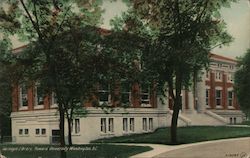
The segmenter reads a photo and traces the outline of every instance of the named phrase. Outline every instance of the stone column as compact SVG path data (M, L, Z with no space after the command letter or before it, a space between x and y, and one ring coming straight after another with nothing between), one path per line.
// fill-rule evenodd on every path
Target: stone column
M185 94L185 90L181 90L182 104L182 112L185 112L187 110L186 107L185 102L186 98Z
M205 77L206 77L205 70L201 71L204 73L200 75L202 76L198 78L197 83L196 89L197 105L197 110L199 113L203 113L206 109L206 92Z
M188 93L188 105L189 111L188 109L189 113L193 113L195 111L194 108L194 95L192 90L191 89Z

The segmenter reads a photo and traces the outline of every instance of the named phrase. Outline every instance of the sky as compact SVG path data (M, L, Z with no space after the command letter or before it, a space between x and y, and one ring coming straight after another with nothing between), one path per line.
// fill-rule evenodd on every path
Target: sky
M228 46L222 46L222 48L217 47L210 52L214 53L232 58L236 58L237 56L241 56L246 52L247 48L250 48L250 3L246 0L240 0L240 1L236 3L232 3L231 7L229 8L223 8L221 11L222 16L223 20L227 23L227 28L229 33L234 39L234 41ZM104 10L105 8L104 19L102 27L109 28L110 28L109 24L109 20L113 17L120 14L122 11L126 11L127 7L121 1L117 0L116 2L112 2L106 1L103 5Z
M225 46L221 48L217 48L211 51L214 53L225 56L234 58L237 56L242 56L250 46L250 5L248 1L249 0L242 0L238 3L233 3L230 8L226 8L222 9L221 13L223 17L223 18L227 24L228 32L233 36L234 40L229 46Z
M248 1L249 0L239 0L241 1L237 3L233 3L230 8L223 8L221 11L222 17L227 24L228 32L233 36L234 40L229 46L224 46L221 48L215 48L210 52L214 53L232 58L234 58L238 56L241 56L246 52L247 48L250 48L250 5ZM126 11L127 9L126 5L120 0L113 2L108 1L104 1L102 8L106 10L105 11L103 15L103 24L100 26L108 29L110 28L109 21L114 17L121 14L121 12ZM14 47L18 47L22 45L24 45L15 39L13 39L13 43Z

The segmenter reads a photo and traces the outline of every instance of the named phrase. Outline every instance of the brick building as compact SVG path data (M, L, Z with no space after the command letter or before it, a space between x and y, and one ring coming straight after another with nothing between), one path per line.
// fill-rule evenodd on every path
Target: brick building
M112 112L106 112L110 109L103 110L101 107L96 107L90 103L86 104L87 113L86 117L74 118L72 130L72 139L75 144L87 143L92 140L100 138L125 135L137 133L144 133L151 132L158 128L163 127L170 126L172 112L170 104L172 98L167 97L157 96L156 92L148 86L137 84L130 85L122 81L114 94L120 94L121 98L118 104L113 98L109 85L99 85L97 100L101 104L107 104L115 107ZM233 76L236 69L236 61L232 59L227 58L213 54L211 54L211 64L208 72L203 75L201 80L195 85L195 91L182 90L182 111L179 117L178 126L197 125L224 125L228 123L238 123L242 121L243 115L239 108L233 89ZM16 143L39 143L44 144L55 143L59 135L59 117L56 100L54 94L43 94L39 83L33 83L25 84L16 84L13 89L13 102L11 118L12 120L12 135L15 139ZM119 107L119 104L127 104L128 108ZM20 51L20 49L15 49L14 52Z

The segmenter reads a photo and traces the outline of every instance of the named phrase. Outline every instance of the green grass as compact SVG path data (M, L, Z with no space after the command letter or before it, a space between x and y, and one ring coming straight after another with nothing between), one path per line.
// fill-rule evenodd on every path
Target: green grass
M92 144L88 145L75 145L73 146L76 150L67 151L67 158L126 158L139 153L148 151L153 149L151 147L133 146L118 145L98 144ZM8 158L60 158L60 151L55 151L55 149L61 149L57 146L39 145L0 145L0 149L2 152L2 154ZM43 150L39 152L38 148ZM24 151L26 150L31 150L29 151ZM54 148L53 150L51 149Z
M246 137L250 136L250 128L248 127L235 127L221 126L217 127L205 126L194 126L192 127L182 127L178 128L178 144L183 144L199 142L211 140L223 139L227 138ZM117 137L106 139L102 139L94 141L92 142L117 143L142 143L163 144L171 144L170 141L170 128L162 128L157 130L153 133L145 134L138 134L134 135Z
M245 121L240 124L244 125L250 125L250 121Z

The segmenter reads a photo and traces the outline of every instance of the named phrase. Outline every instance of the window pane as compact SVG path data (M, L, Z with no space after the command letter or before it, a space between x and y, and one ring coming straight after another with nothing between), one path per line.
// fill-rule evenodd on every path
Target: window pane
M127 118L123 118L123 131L126 132L128 131L128 119Z
M23 133L23 129L19 129L19 135L22 135Z
M41 87L39 83L37 84L36 85L36 105L43 105L44 103L45 94L43 88Z
M109 99L110 89L108 84L103 83L103 85L102 83L99 87L99 101L102 102L109 102Z
M41 131L42 135L45 135L46 133L46 129L44 127Z
M150 90L149 85L141 85L140 89L141 91L141 103L144 104L149 104L150 98Z
M130 131L134 132L134 118L130 118Z
M28 106L28 88L26 84L21 84L20 91L20 95L21 99L20 103L21 105L19 106Z
M130 84L126 82L122 82L121 85L121 103L124 104L128 104L130 101L130 94L131 88Z
M36 129L35 131L36 135L39 135L40 133L40 129Z
M216 90L216 105L219 106L221 105L221 90Z
M25 135L28 135L29 134L29 130L27 129L25 129Z
M75 119L75 133L79 133L80 131L80 120L79 119Z
M232 91L228 91L228 106L233 106L233 92Z
M146 131L147 131L147 119L145 118L143 118L143 130Z
M153 129L153 118L149 118L149 130L152 131Z
M113 118L109 118L109 127L108 128L109 132L114 132L114 127Z
M101 118L101 132L106 133L106 118Z

